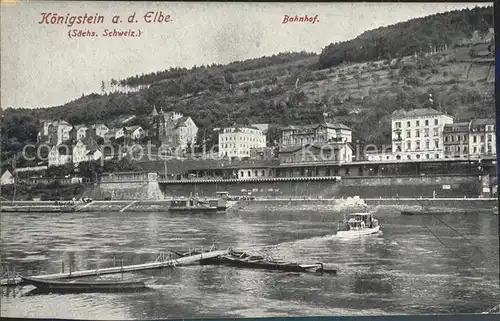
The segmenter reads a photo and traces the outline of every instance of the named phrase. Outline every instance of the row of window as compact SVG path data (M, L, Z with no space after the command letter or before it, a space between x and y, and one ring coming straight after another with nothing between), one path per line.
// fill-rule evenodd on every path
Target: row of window
M473 154L481 153L485 153L486 150L488 154L493 152L492 146L490 145L488 145L485 149L485 146L481 146L479 149L477 146L473 146L471 149ZM445 148L445 152L448 153L455 153L453 152L461 153L459 152L467 153L467 148L465 145L462 149L460 146L446 146Z
M439 128L433 128L433 136L435 137L439 136ZM429 137L429 128L424 128L423 136L425 137ZM421 133L420 129L416 129L415 132L415 137L417 138L421 137ZM407 130L406 133L406 138L411 138L411 130ZM400 136L398 133L398 138L400 138Z
M262 177L266 176L265 170L261 170L260 172L260 176ZM240 178L244 178L245 176L245 171L240 171ZM245 177L250 177L252 176L252 172L250 170L246 172L247 176ZM260 171L256 170L254 172L254 177L259 177L259 172Z
M431 156L433 155L427 154L425 154L425 159L431 159ZM439 154L434 154L434 159L440 159ZM420 154L416 154L415 157L417 159L421 159L421 155ZM400 160L402 156L398 155L396 157L397 160ZM407 159L410 160L412 159L411 155L407 155Z
M246 136L242 137L238 136L237 139L233 136L221 136L221 141L234 141L236 140L241 141L239 140L247 141L258 142L262 143L266 141L265 140L264 138L259 139L254 137L250 137Z
M396 128L401 128L402 122L398 121L394 123ZM430 122L429 119L424 120L424 126L429 126ZM439 120L438 119L434 119L433 121L434 125L438 125L439 124ZM420 120L416 120L415 122L415 126L417 127L420 126ZM411 121L407 121L406 123L406 127L411 127Z
M238 148L257 148L260 146L254 145L238 144ZM220 147L225 148L237 148L237 144L224 144Z
M467 135L461 135L463 136L457 135L459 136L446 136L444 137L444 141L447 142L461 141L461 139L460 139L462 136L462 141L467 141ZM473 143L477 143L478 141L478 137L479 137L479 141L482 143L485 142L485 136L481 135L482 136L478 136L473 135L472 138ZM492 140L493 136L490 134L488 135L487 136L487 140L488 142L492 142Z
M410 141L406 142L406 148L407 150L411 150L412 148L412 143L413 142ZM435 149L439 149L440 143L439 145L439 140L434 140L434 147ZM415 141L415 150L420 150L420 141ZM431 145L430 141L426 141L425 144L425 149L428 150L430 149L430 145ZM401 145L397 145L396 148L397 151L401 151Z

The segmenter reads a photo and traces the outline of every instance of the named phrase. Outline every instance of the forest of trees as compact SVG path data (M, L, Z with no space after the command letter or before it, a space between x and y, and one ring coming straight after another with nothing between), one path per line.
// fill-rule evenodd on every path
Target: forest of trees
M448 12L411 20L386 27L377 28L364 33L352 40L331 44L324 48L319 58L319 68L328 68L344 63L361 62L380 60L412 55L416 52L429 51L429 46L438 46L446 44L450 47L460 39L470 38L475 30L483 34L494 26L493 19L494 14L493 7L477 7L473 9L466 9L459 11Z
M390 70L389 79L396 82L394 86L389 85L384 92L371 94L356 100L350 98L350 89L342 89L342 83L348 78L355 78L358 88L362 77L371 76L368 70L357 70L351 75L334 70L317 70L348 62L367 61L413 54L431 44L436 45L457 43L477 30L483 33L491 26L493 14L492 6L439 14L369 31L350 41L327 46L319 57L310 53L286 53L222 65L195 67L189 70L182 68L174 68L156 73L132 77L121 81L112 78L112 85L140 86L145 84L150 87L131 93L116 92L84 95L61 106L35 109L9 108L2 110L1 143L1 162L20 152L25 144L36 142L37 134L42 120L65 120L75 125L112 121L123 115L137 115L132 124L146 127L148 123L147 116L155 105L165 111L176 111L191 117L199 127L198 143L206 139L209 146L217 142L217 136L213 129L235 124L268 123L274 127L284 124L313 123L322 120L326 108L332 108L335 121L342 122L353 128L355 137L370 143L385 143L390 137L390 113L397 108L411 109L425 106L429 90L420 88L422 75L439 72L437 65L417 62L416 68L405 66L390 67L386 61L382 67ZM453 106L446 111L453 114L464 104L479 117L487 117L494 108L494 100L483 100L484 93L472 88L464 89L457 84L450 89L436 87L434 96L444 107ZM305 83L313 84L309 91L327 77L335 77L337 86L329 96L311 98L301 85ZM364 110L360 113L351 114L353 108ZM372 74L373 80L380 81L379 76Z

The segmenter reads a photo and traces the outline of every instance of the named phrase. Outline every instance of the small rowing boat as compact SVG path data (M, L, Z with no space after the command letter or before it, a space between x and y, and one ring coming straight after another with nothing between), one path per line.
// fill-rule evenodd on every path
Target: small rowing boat
M52 293L71 293L94 292L121 292L134 291L146 288L146 284L141 281L119 280L54 280L34 278L26 277L22 277L23 281L23 284L35 286L39 292Z

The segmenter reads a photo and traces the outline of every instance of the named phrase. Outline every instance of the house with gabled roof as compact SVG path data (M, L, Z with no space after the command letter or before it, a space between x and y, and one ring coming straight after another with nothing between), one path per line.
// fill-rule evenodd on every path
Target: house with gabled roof
M67 164L72 162L72 150L71 146L65 145L59 145L57 146L53 146L49 153L48 158L48 166L50 167L55 166L59 166Z
M162 145L168 145L175 148L180 147L180 149L185 150L189 144L195 144L198 131L198 127L191 118L180 113L171 111L165 112L161 108L159 113L154 106L150 116L151 116L153 120L154 136L156 136Z
M96 141L96 140L91 137L87 137L77 142L77 144L73 148L73 162L75 166L82 162L97 160L101 158L103 154L100 147Z

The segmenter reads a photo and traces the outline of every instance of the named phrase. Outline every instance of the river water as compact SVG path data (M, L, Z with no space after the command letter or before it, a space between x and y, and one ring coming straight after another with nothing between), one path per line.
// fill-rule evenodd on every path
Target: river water
M207 248L215 244L221 249L231 246L235 248L255 247L274 258L308 263L323 262L338 268L338 275L295 274L219 266L195 266L143 272L132 274L102 276L108 278L149 277L154 283L149 291L123 294L25 295L31 288L2 288L1 316L15 317L106 319L213 318L330 315L478 313L489 309L500 302L498 271L498 216L487 214L453 214L436 217L400 216L397 211L385 208L376 211L383 232L378 235L341 239L334 235L340 215L319 211L310 212L288 211L271 212L261 211L230 212L219 214L115 213L47 214L1 214L1 261L22 274L59 273L63 261L67 270L70 263L77 270L120 265L122 257L125 265L154 261L160 252L166 252L170 249Z

